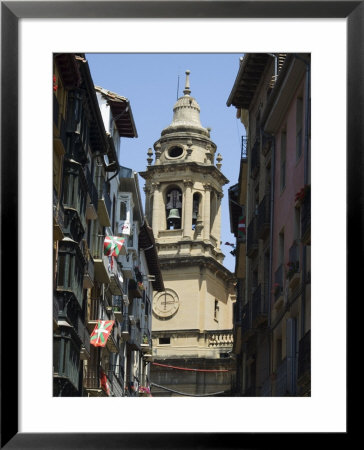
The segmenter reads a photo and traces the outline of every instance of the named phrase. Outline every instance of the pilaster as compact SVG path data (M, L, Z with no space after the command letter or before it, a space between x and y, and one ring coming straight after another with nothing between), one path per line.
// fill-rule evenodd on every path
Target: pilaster
M192 190L193 184L192 180L188 179L183 181L184 185L184 212L183 229L183 233L184 239L192 239L192 232L193 234L192 225L192 215L193 203Z
M203 236L204 240L209 241L210 239L210 223L211 201L210 201L212 186L208 183L203 185L204 189L203 202L204 202L203 207L203 226L204 224L203 232Z

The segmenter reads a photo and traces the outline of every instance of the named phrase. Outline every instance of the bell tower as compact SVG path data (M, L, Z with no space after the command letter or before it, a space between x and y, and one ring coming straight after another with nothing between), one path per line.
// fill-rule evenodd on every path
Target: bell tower
M210 138L210 130L202 126L200 120L200 108L197 102L191 95L189 72L187 70L184 94L174 105L172 123L161 132L161 136L154 144L154 164L152 148L148 150L148 169L140 174L145 180L146 205L145 209L148 220L152 225L166 291L154 294L152 331L154 362L152 366L151 379L155 396L177 395L181 393L203 395L230 389L232 376L232 362L229 356L232 346L232 310L235 297L233 274L222 265L224 257L220 247L222 187L229 182L221 171L221 154L216 154L217 148Z

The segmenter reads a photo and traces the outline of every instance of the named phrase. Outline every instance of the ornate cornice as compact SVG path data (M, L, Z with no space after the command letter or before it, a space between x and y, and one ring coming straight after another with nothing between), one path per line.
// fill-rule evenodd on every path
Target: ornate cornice
M205 175L208 174L214 178L222 185L226 185L229 181L215 166L211 165L207 165L191 161L192 162L166 163L152 166L148 166L146 171L139 172L139 175L146 180L149 180L163 173L167 173L186 172L187 168L192 173L200 173Z

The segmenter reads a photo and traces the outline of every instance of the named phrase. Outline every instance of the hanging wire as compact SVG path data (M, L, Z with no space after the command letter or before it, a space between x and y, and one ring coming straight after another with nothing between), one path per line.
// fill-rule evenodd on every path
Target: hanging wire
M164 390L174 393L185 396L198 397L204 397L220 395L225 393L228 391L221 391L212 393L204 394L197 394L185 393L178 391L159 385L155 383L151 382L150 385L153 386L157 387Z

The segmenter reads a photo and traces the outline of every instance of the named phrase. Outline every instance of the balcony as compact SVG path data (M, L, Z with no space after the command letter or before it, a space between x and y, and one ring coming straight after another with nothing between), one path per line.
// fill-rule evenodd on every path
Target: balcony
M246 253L249 258L253 258L257 253L258 251L258 247L257 226L257 221L255 215L249 224L247 231L247 238Z
M112 300L112 310L114 314L116 319L121 323L122 317L123 317L122 310L123 303L122 302L122 298L121 296L113 295Z
M127 258L127 256L125 255L119 254L117 261L122 265L121 269L124 277L130 279L134 277L134 275L133 262L131 258Z
M82 360L89 359L90 357L90 334L82 321L80 317L78 317L77 320L77 325L76 332L79 337L81 341L81 345L80 358Z
M106 347L110 352L114 353L118 353L119 351L118 338L117 339L118 331L118 327L114 324L110 334L106 343Z
M142 352L146 353L151 352L152 348L152 342L150 337L149 335L144 333L142 337L141 343L140 345Z
M258 207L257 224L257 235L258 239L262 239L266 238L269 234L270 228L270 214L271 210L270 203L270 195L268 192L263 198Z
M106 189L106 185L104 182L103 185L102 191L98 191L98 208L97 210L99 221L102 226L111 227L111 223L110 219L111 215L111 200L109 195Z
M94 367L86 366L85 371L83 378L83 386L89 397L90 396L103 396L104 391L101 387L99 372L99 367Z
M110 395L113 397L120 397L124 396L124 391L123 387L124 383L123 371L119 373L116 373L114 368L114 370L107 370L106 373L107 377L109 381L110 391Z
M128 315L124 315L123 318L121 325L121 334L124 341L128 340L130 338L131 328L131 327Z
M94 255L94 266L95 280L101 283L109 284L110 282L109 272L108 268L109 264L109 258L99 252Z
M57 298L54 292L53 297L53 313L54 325L56 325L58 321L59 306Z
M86 211L86 218L89 220L93 220L97 219L98 199L98 195L96 187L94 183L89 169L88 166L85 166L85 176L87 184L88 192L87 204Z
M258 326L266 321L267 317L268 307L268 298L262 293L261 284L254 290L252 297L252 322L254 326Z
M64 236L63 229L64 231L65 220L64 209L62 203L59 201L57 193L55 189L53 189L53 232L54 240L62 240Z
M130 333L130 337L128 343L132 350L141 350L142 334L140 329L136 324L132 324L131 326Z
M113 262L112 267L110 263L108 267L108 268L110 279L110 287L109 285L112 294L115 295L122 295L123 293L122 284L123 286L123 277L121 273L119 272L118 265L115 258L111 256L110 258L113 258Z
M64 379L70 383L75 391L78 391L79 381L79 374L80 362L79 351L72 338L68 327L64 329L62 336L58 335L55 336L53 342L53 359L54 377L54 381Z
M86 263L83 255L77 243L69 239L61 241L59 245L56 287L57 291L74 296L77 301L80 308L82 308L83 292L83 280L85 263Z

